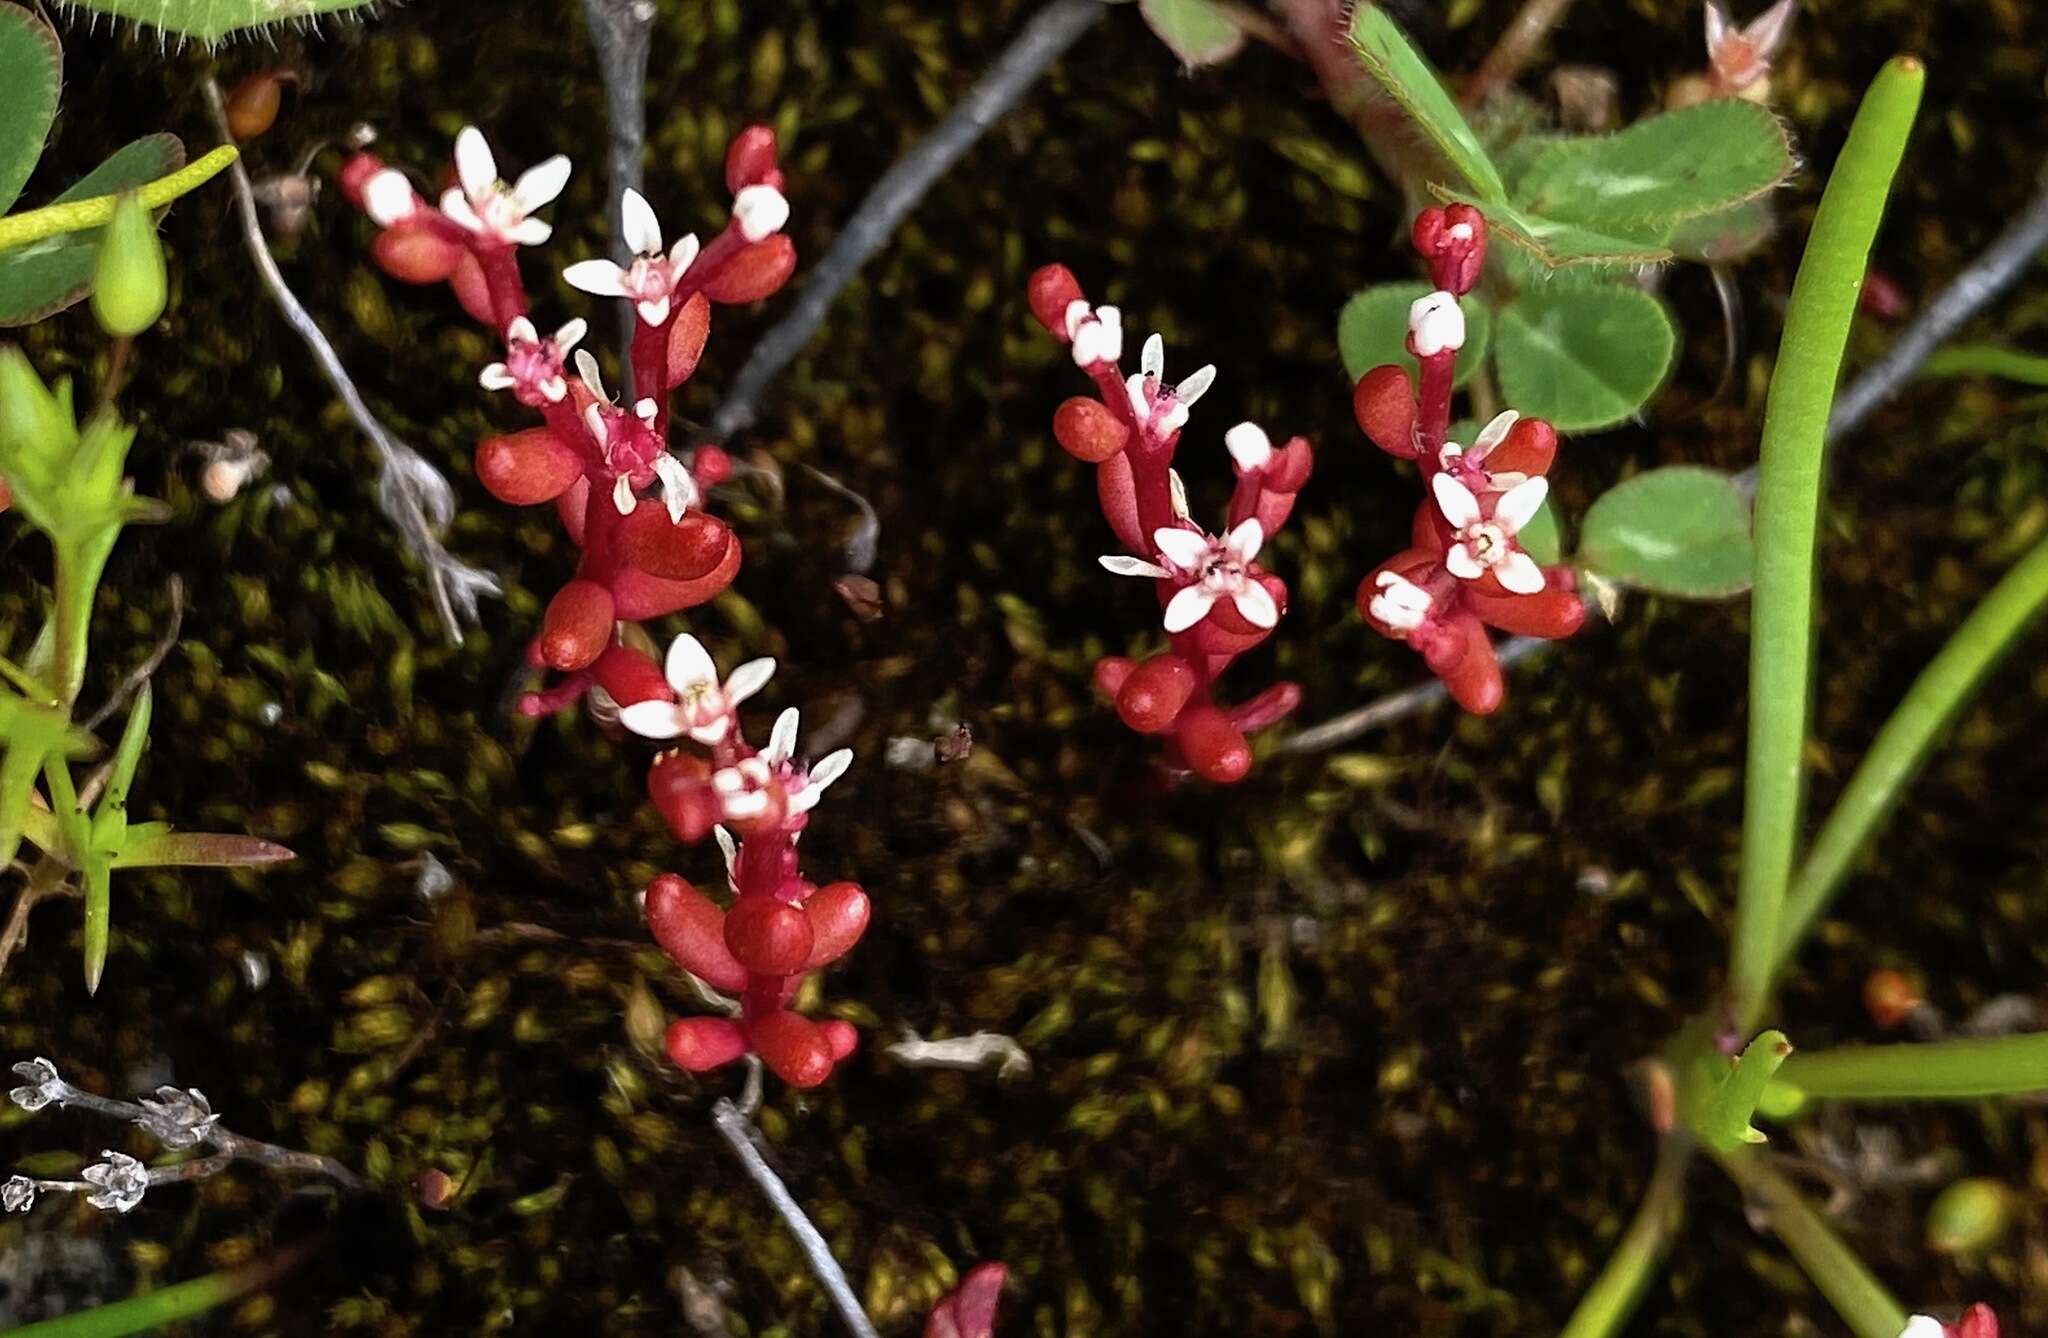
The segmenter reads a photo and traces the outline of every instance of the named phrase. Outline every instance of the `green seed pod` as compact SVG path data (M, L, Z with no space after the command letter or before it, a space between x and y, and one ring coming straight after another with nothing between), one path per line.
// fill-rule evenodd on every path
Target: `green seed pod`
M109 334L130 338L148 329L162 313L167 301L167 267L152 215L136 193L129 192L116 201L113 217L106 228L96 261L91 306L98 321Z
M1972 1253L1992 1246L2003 1236L2012 1218L2012 1193L2004 1183L1986 1177L1960 1180L1946 1187L1931 1204L1926 1218L1926 1238L1931 1249L1944 1254Z

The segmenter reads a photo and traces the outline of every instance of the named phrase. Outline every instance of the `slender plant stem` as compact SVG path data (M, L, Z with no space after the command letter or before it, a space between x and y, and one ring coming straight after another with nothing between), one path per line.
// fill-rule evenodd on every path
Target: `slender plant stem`
M1019 32L953 110L878 179L807 279L790 310L755 346L706 426L710 439L723 441L755 423L760 396L821 327L836 297L938 180L1002 115L1015 105L1050 65L1084 35L1103 15L1105 0L1050 0Z
M613 230L612 258L623 267L632 261L631 247L625 242L621 202L624 190L642 191L644 178L645 88L656 8L652 0L583 0L583 11L605 84L608 129L609 214ZM621 348L621 374L626 388L624 402L632 403L635 395L631 348L638 318L633 303L619 303L618 308Z
M97 584L97 571L87 572L89 564L77 541L59 541L53 544L53 592L55 629L53 649L52 677L62 709L69 711L82 690L88 654L90 624Z
M191 1318L266 1287L299 1265L313 1252L316 1241L302 1241L253 1262L127 1299L7 1330L9 1338L119 1338Z
M1900 1305L1788 1180L1768 1165L1767 1154L1745 1149L1719 1156L1717 1160L1745 1192L1766 1210L1771 1228L1821 1292L1859 1338L1898 1338L1909 1317Z
M1569 12L1574 0L1524 0L1523 4L1465 87L1460 102L1468 110L1482 106L1495 94L1511 85L1519 77L1543 43Z
M745 1114L729 1100L721 1098L713 1108L713 1123L751 1177L773 1205L799 1243L815 1275L825 1289L849 1331L858 1338L880 1338L823 1237L753 1142L753 1127Z
M2048 1032L1984 1038L1966 1038L1924 1043L1849 1047L1792 1054L1776 1076L1813 1098L1865 1100L1964 1100L2048 1090Z
M1802 755L1808 726L1819 502L1828 415L1869 255L1920 99L1925 73L1919 60L1902 56L1885 64L1866 95L1822 196L1794 284L1770 389L1761 443L1755 516L1756 562L1752 601L1748 747L1741 863L1731 976L1738 1029L1750 1030L1763 1014L1778 948L1783 903L1792 867L1801 811Z
M1683 1221L1685 1178L1695 1150L1690 1140L1678 1134L1663 1139L1643 1200L1605 1267L1587 1290L1561 1332L1560 1338L1607 1338L1620 1332L1640 1301Z
M65 234L101 227L112 219L117 196L105 195L34 209L0 217L0 251ZM142 203L152 209L161 208L211 179L238 158L238 149L224 144L183 168L146 184L137 192Z
M1856 861L1881 827L1925 762L1931 750L1991 669L2018 641L2048 598L2048 540L2042 540L1993 588L1917 678L1872 743L1800 865L1787 895L1774 972L1783 970Z

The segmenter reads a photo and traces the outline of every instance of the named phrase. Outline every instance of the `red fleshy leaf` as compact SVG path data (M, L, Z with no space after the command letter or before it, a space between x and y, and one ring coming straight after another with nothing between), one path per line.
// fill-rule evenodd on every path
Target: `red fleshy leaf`
M701 757L675 749L658 755L650 767L647 785L650 799L678 839L689 845L701 841L722 818L721 806L709 782L711 773L709 764Z
M372 258L385 273L402 282L413 284L431 284L449 279L463 261L473 259L464 247L441 236L430 228L402 222L379 233L370 246Z
M1553 427L1543 419L1521 418L1515 422L1504 441L1487 456L1484 463L1487 470L1495 474L1516 472L1532 477L1546 474L1554 461L1558 444L1558 437Z
M622 567L614 579L613 592L617 601L617 617L626 621L643 621L702 604L723 591L737 574L741 560L741 546L736 538L729 540L723 557L713 571L693 580L667 580L631 566Z
M613 593L595 582L579 578L563 586L551 601L544 615L538 645L543 665L561 671L579 670L593 663L611 640L615 616Z
M642 505L620 521L614 538L621 556L629 565L666 581L695 582L715 570L735 546L731 531L723 522L701 511L686 512L680 521L671 521L668 512L661 505Z
M768 896L742 896L731 906L724 919L724 941L733 958L752 971L765 975L790 975L801 969L813 949L814 931L804 909Z
M1436 669L1453 699L1465 710L1478 715L1489 714L1498 708L1504 697L1504 685L1496 653L1484 626L1475 615L1460 608L1451 618L1453 636L1462 635L1463 651L1449 667Z
M924 1331L924 1338L992 1338L997 1306L1007 1275L1006 1266L998 1262L985 1262L971 1270L956 1289L941 1300L931 1313Z
M820 1032L830 1049L835 1065L851 1056L858 1047L859 1033L853 1025L843 1020L833 1019L818 1024Z
M1090 397L1076 396L1064 401L1055 412L1053 423L1054 435L1062 448L1078 459L1091 463L1099 463L1121 452L1129 439L1129 428L1098 400Z
M582 476L583 462L580 452L544 426L530 428L510 435L487 438L476 448L475 467L479 481L498 499L512 505L531 505L556 499Z
M1465 604L1488 625L1511 634L1555 639L1574 635L1584 623L1585 605L1575 590L1559 586L1553 576L1551 587L1537 593L1490 595L1468 587L1463 596Z
M1302 690L1299 684L1283 681L1274 685L1230 710L1228 714L1233 724L1242 732L1248 734L1269 727L1290 715L1297 709L1302 699Z
M1092 675L1096 690L1113 702L1125 681L1134 670L1136 662L1126 657L1106 656L1098 660L1093 668Z
M641 651L615 643L608 646L591 667L596 681L618 705L625 706L648 700L673 699L673 694L666 680L661 666Z
M786 234L777 233L747 245L731 258L701 290L713 303L736 304L757 301L774 293L790 278L797 264L796 244Z
M1354 412L1361 429L1382 450L1399 458L1412 459L1416 457L1415 430L1416 403L1413 385L1406 369L1392 364L1371 369L1359 379L1354 389Z
M710 301L703 292L691 296L674 317L669 338L667 378L669 386L674 387L689 379L696 369L710 332Z
M483 325L495 329L497 325L494 306L488 282L474 253L465 253L457 264L449 279L452 290L466 313Z
M727 948L724 933L725 914L689 882L674 874L661 874L648 886L645 902L645 918L654 940L679 966L718 989L736 994L748 984L747 972Z
M1252 754L1242 732L1215 706L1204 703L1189 707L1182 714L1175 730L1176 741L1189 766L1204 779L1219 783L1231 783L1241 779L1251 768Z
M691 1017L677 1020L667 1029L666 1048L673 1062L688 1072L704 1072L735 1061L748 1052L748 1037L739 1022L727 1018Z
M1118 453L1097 466L1097 486L1099 503L1120 543L1134 553L1150 554L1154 550L1140 523L1132 468L1128 454Z
M869 921L871 910L869 898L858 884L843 881L827 885L813 894L804 904L803 910L814 933L809 957L802 963L802 970L815 970L837 960L857 943Z
M1155 734L1169 731L1198 686L1198 676L1193 666L1176 653L1162 653L1151 657L1136 666L1125 679L1116 695L1115 706L1120 717L1128 727L1140 733Z
M830 1076L834 1063L834 1048L831 1040L811 1021L787 1010L777 1009L761 1016L748 1018L744 1025L753 1048L776 1075L794 1087L807 1088L818 1086Z
M1028 301L1033 314L1042 326L1055 338L1064 343L1070 341L1066 326L1066 312L1072 301L1083 300L1083 293L1074 275L1065 265L1049 264L1035 271L1028 282Z
M758 184L780 185L780 174L777 170L777 143L774 131L766 125L751 125L739 132L730 143L725 160L725 179L729 193L736 195L745 187Z

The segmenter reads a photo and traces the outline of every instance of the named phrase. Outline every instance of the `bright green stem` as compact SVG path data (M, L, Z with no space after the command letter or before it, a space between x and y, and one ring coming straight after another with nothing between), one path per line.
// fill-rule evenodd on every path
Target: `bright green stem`
M2017 641L2031 619L2048 600L2048 540L2043 540L2015 565L1977 607L1915 681L1871 745L1814 842L1790 887L1783 914L1777 970L1787 963L1856 860L1923 765L1930 750L1988 672Z
M1748 1195L1766 1208L1772 1229L1837 1312L1860 1338L1899 1338L1909 1315L1791 1184L1769 1166L1763 1154L1745 1150L1724 1154L1717 1159Z
M1821 199L1791 294L1763 428L1754 521L1756 549L1745 808L1732 977L1736 1015L1740 1029L1751 1030L1764 1014L1800 817L1801 755L1808 721L1817 524L1825 429L1872 242L1920 99L1925 70L1917 59L1899 56L1886 64L1866 95Z
M312 1242L304 1242L276 1252L268 1258L117 1302L7 1330L7 1338L118 1338L191 1318L267 1286L299 1264L311 1252Z
M1777 1076L1810 1097L1874 1100L1969 1099L2048 1090L2048 1032L1988 1038L1961 1039L1927 1043L1847 1047L1791 1056Z
M58 541L54 543L54 580L53 584L55 637L52 679L63 708L68 710L82 690L86 669L90 623L100 570L77 543Z
M1660 1146L1658 1159L1641 1204L1604 1269L1586 1292L1561 1332L1560 1338L1607 1338L1621 1331L1647 1288L1683 1219L1685 1176L1693 1155L1692 1143L1683 1137L1667 1137Z
M1985 344L1957 344L1935 350L1922 365L1919 374L1924 377L1996 376L2033 386L2048 386L2048 357L2002 346Z
M54 236L105 226L112 218L117 195L106 195L54 205L0 217L0 252ZM235 147L223 145L183 168L147 184L137 192L144 204L153 210L165 206L211 179L239 156Z

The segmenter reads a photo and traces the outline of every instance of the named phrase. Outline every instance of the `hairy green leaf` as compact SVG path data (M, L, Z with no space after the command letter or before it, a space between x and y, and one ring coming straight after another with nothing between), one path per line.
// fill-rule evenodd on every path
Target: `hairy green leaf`
M18 197L40 157L57 109L62 67L62 50L53 31L31 10L0 0L0 213L4 213Z
M1363 64L1437 146L1467 185L1486 203L1505 202L1506 190L1500 174L1429 63L1415 50L1397 24L1377 5L1361 2L1353 18L1350 37Z
M1643 224L1670 223L1721 211L1755 198L1782 184L1793 172L1794 158L1784 129L1768 110L1743 99L1715 100L1650 117L1612 135L1563 138L1545 147L1519 177L1516 204L1531 214L1548 219L1626 231Z
M1377 285L1357 292L1341 310L1338 323L1338 340L1348 376L1354 381L1372 368L1391 363L1403 366L1414 376L1414 360L1407 350L1408 314L1411 304L1431 291L1430 285L1421 281ZM1462 383L1482 365L1490 339L1492 318L1488 308L1469 295L1459 301L1466 320L1466 341L1455 362L1455 382Z
M1496 336L1495 363L1505 401L1524 414L1549 420L1561 433L1582 432L1612 426L1639 412L1661 385L1676 353L1676 329L1661 300L1639 289L1618 284L1525 292L1501 312Z
M1661 594L1700 599L1724 598L1745 591L1750 585L1754 558L1749 507L1728 474L1700 466L1676 465L1656 469L1622 482L1595 501L1583 519L1579 559L1589 570L1616 584Z
M69 232L0 252L0 327L29 324L57 313L87 296L104 228ZM153 134L126 144L51 203L61 205L136 189L182 168L185 156L181 141L169 134Z
M1456 193L1446 196L1480 206L1494 235L1525 252L1548 270L1582 267L1635 268L1668 260L1674 255L1668 243L1669 224L1653 224L1600 228L1536 215L1502 202L1484 200L1468 194Z
M213 42L240 31L291 21L302 22L367 7L373 0L69 0L79 8L132 20L174 34Z
M1155 34L1187 67L1194 68L1220 63L1236 55L1245 42L1244 30L1211 0L1139 0L1138 7L1145 21Z

